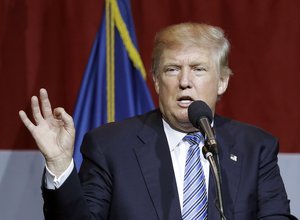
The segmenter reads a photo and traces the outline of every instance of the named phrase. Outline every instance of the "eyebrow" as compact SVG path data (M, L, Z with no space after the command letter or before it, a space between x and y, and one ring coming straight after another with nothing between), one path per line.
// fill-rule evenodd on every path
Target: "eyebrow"
M170 63L172 62L161 65L161 69L164 70L169 67L173 67L182 68L180 67L183 66L178 63L172 63L174 62Z
M190 66L197 66L202 65L206 66L209 64L205 62L193 62L188 65ZM162 65L163 66L165 67L166 66L180 66L182 65L178 62L169 62Z
M206 62L193 62L188 65L190 66L198 66L203 65L204 66L208 66L208 63Z
M170 62L163 64L163 66L179 66L180 65L179 62Z

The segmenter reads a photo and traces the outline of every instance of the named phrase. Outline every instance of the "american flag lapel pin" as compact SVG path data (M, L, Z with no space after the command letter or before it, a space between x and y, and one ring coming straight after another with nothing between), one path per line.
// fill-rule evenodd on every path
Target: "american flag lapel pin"
M236 155L232 154L230 154L230 159L236 162L237 162L238 159Z

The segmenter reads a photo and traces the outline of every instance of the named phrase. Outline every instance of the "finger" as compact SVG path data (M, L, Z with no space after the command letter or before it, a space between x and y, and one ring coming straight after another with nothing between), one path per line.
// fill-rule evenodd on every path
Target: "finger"
M54 114L55 118L59 119L59 120L63 121L65 129L69 131L73 134L75 130L74 125L73 119L63 108L59 107L55 109L54 110Z
M42 115L41 114L40 108L38 100L39 99L35 96L34 95L31 99L31 105L33 117L37 125L41 123L44 120Z
M50 102L48 96L46 89L43 89L43 87L40 91L40 96L42 111L43 115L45 119L50 118L54 117L53 116Z
M33 132L33 131L35 127L35 126L29 119L26 114L22 109L20 112L19 110L19 115L23 123L32 134Z

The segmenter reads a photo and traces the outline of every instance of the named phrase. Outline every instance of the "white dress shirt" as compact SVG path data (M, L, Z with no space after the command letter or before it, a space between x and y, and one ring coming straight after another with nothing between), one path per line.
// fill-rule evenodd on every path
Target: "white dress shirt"
M176 181L179 198L180 202L181 209L182 211L183 203L183 188L184 180L185 164L188 150L190 146L190 145L187 141L183 141L184 136L185 137L187 133L182 132L172 129L169 124L163 120L163 125L165 133L166 134L169 147L171 155ZM208 194L209 172L209 164L208 160L205 159L202 153L201 154L201 158L200 156L202 166L203 168L205 179L207 192ZM199 145L200 149L201 147L201 152L202 152L202 148L204 144L204 141L201 141Z
M56 177L54 173L51 172L49 168L45 164L46 169L45 176L45 187L48 189L53 189L51 190L57 189L62 185L69 176L71 173L74 167L74 163L73 158L70 164L66 170L58 177Z

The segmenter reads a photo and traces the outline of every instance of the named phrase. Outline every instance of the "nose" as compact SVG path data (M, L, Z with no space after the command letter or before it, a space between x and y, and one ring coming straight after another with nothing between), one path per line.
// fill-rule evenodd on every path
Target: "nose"
M179 85L181 89L191 88L191 78L190 80L191 75L188 69L185 68L184 67L179 75Z

